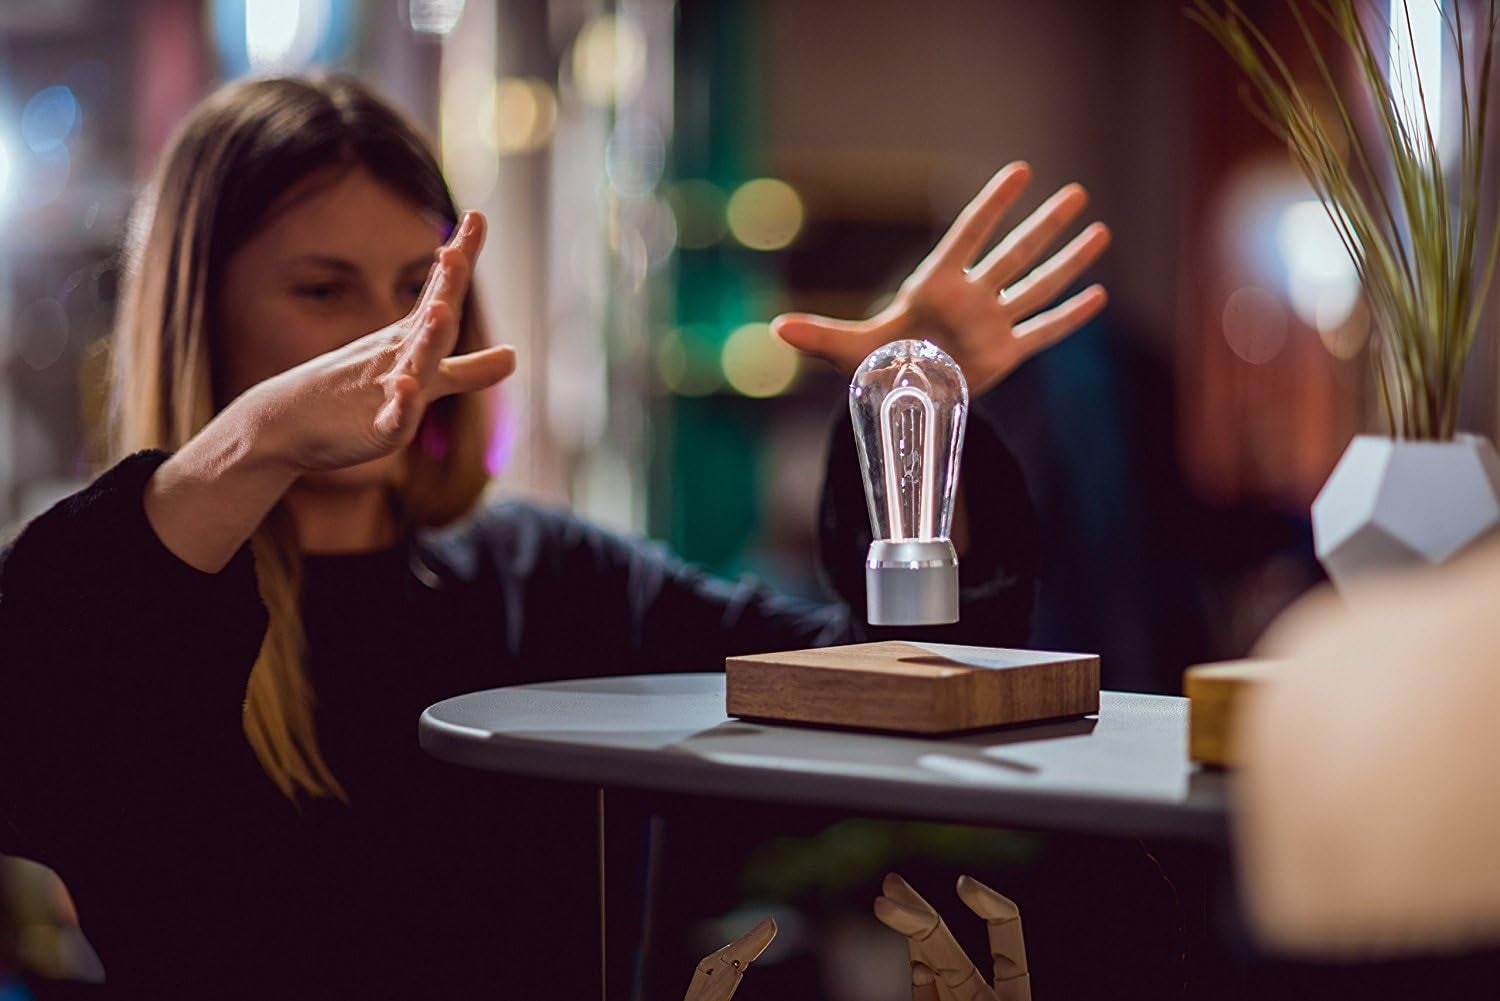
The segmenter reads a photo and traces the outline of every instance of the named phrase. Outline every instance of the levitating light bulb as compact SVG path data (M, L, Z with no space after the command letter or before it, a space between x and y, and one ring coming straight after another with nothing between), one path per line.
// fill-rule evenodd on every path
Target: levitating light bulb
M969 402L967 386L960 367L942 350L926 340L900 340L884 345L865 358L850 383L850 404L874 538L866 563L867 619L873 625L915 625L950 623L958 620L958 560L950 539L953 505Z

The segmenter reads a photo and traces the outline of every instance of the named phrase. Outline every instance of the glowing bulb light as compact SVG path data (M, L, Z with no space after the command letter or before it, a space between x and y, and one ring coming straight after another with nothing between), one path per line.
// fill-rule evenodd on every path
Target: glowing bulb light
M958 560L949 536L969 401L967 386L960 368L946 353L928 341L902 340L884 345L865 358L850 383L850 406L874 538L866 562L867 618L873 625L913 625L951 623L958 620Z

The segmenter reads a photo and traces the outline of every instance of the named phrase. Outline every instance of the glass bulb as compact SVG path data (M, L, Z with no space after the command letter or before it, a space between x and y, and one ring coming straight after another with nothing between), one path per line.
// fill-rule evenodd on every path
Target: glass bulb
M903 340L886 344L867 357L856 372L850 386L850 407L860 456L873 533L876 539L911 540L947 539L951 533L952 509L968 407L968 389L960 368L946 353L929 341Z
M877 624L921 624L957 621L957 561L949 537L969 400L963 372L950 356L927 340L902 340L886 344L869 355L857 370L850 384L850 406L875 544L866 563L870 622Z

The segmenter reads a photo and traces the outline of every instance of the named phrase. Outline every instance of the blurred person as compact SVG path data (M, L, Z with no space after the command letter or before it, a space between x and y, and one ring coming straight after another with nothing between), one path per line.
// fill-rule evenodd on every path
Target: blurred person
M1494 601L1500 590L1500 543L1491 542L1443 567L1358 582L1341 597L1326 589L1300 603L1272 627L1261 652L1286 661L1248 705L1237 733L1244 767L1239 777L1237 811L1246 899L1264 941L1284 952L1309 957L1370 960L1469 955L1488 961L1482 992L1493 997L1500 931L1500 868L1493 857L1500 842L1500 789L1493 776L1500 754L1496 709L1500 704L1500 623ZM1436 990L1432 970L1416 967L1411 981Z
M206 98L175 135L132 222L114 343L113 466L29 525L0 557L0 848L51 864L67 881L115 994L427 996L480 988L530 997L584 997L595 951L593 856L593 792L495 777L427 759L413 732L423 707L461 692L564 677L717 668L727 655L863 639L863 562L870 529L849 424L834 428L821 516L821 552L840 600L815 605L705 576L644 541L616 537L564 513L515 502L483 503L488 416L484 392L514 371L514 350L489 344L467 286L487 225L478 213L459 214L428 146L389 106L353 80L332 78L241 81ZM1108 231L1094 223L1049 259L1042 256L1085 206L1082 188L1066 186L986 254L990 233L1027 184L1029 169L1015 163L998 172L882 314L857 322L801 315L776 320L782 337L850 373L870 349L898 336L930 336L961 364L976 395L1098 312L1106 297L1096 285L1048 308L1107 244ZM970 421L960 503L985 514L960 530L962 621L931 636L993 645L1025 642L1037 559L1031 506L1018 467L992 428Z

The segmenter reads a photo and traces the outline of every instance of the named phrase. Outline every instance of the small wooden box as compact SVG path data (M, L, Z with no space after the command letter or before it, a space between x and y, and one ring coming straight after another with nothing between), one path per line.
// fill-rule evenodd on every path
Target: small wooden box
M727 713L733 716L925 734L947 733L1098 712L1099 704L1099 661L1098 656L896 641L863 644L729 658L726 662Z
M1195 762L1230 767L1238 762L1233 734L1238 715L1248 692L1283 666L1284 662L1272 660L1238 660L1189 667L1184 676L1184 691L1189 700L1189 757Z

